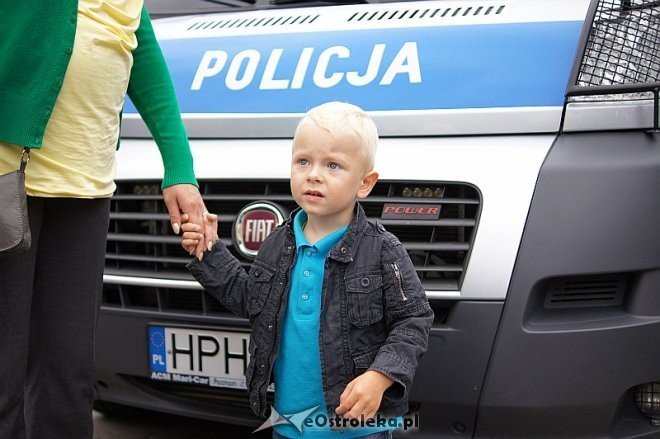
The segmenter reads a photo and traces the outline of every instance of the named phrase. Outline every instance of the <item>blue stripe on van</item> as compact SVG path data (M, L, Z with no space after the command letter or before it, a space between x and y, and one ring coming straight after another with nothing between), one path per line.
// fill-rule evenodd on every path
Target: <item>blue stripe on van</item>
M581 21L565 22L523 23L495 25L431 27L369 30L173 40L163 40L161 45L173 76L181 110L185 113L301 113L320 103L331 100L349 101L371 111L447 109L562 105L564 94L582 26ZM322 52L334 46L345 46L351 57L343 59L332 56L324 75L338 74L341 79L336 85L324 87L313 80L313 73ZM401 72L395 75L390 84L382 84L383 77L399 51L407 42L414 45L418 56L420 81L415 83L415 75L405 71L414 69L414 59L408 58L398 64ZM380 44L386 46L373 81L363 85L351 85L345 72L355 71L364 76L374 47ZM207 63L208 76L201 80L198 91L190 89L206 50L227 58L223 69L211 76L213 62ZM271 75L283 89L260 89L269 56L279 50L281 56ZM299 89L292 89L292 80L304 48L313 48L308 68ZM230 77L245 81L234 90L228 88L226 80L233 58L241 52L244 60ZM253 75L248 70L248 61L252 57L254 64ZM129 101L126 112L136 112Z

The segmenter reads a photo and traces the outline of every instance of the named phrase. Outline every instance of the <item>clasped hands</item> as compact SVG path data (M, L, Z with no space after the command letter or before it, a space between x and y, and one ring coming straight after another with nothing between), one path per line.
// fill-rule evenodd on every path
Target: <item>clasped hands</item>
M215 242L217 229L213 230L212 223L203 220L208 213L198 188L191 184L177 184L163 189L163 198L170 218L170 222L173 232L178 235L180 233L182 223L194 224L199 226L202 237L189 252L196 255L201 259L204 249L210 247L210 242Z

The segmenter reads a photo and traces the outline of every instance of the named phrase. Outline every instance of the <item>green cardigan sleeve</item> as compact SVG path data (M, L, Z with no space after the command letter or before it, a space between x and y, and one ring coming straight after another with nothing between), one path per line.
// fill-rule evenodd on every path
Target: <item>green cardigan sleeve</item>
M187 183L197 185L193 168L193 160L186 131L182 121L178 104L170 73L152 27L147 10L143 6L140 24L136 32L138 46L133 52L133 66L131 72L128 89L128 94L150 131L160 151L165 169L162 188L181 183Z

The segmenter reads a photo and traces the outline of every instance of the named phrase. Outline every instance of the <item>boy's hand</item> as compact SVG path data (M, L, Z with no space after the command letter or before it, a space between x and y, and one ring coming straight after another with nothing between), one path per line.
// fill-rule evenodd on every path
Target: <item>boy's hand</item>
M189 221L189 216L185 214L181 215L182 246L190 255L194 255L196 249L199 243L204 241L205 236L202 232L202 227ZM205 227L205 230L212 230L212 239L205 244L206 249L211 250L212 246L218 239L217 233L218 225L218 215L206 213L203 219ZM199 252L196 256L201 261L203 257L203 252Z
M382 373L375 371L367 371L349 383L340 397L340 405L336 408L335 412L349 419L359 419L360 415L364 415L365 419L370 419L375 415L380 405L384 391L392 385L394 381Z
M211 240L212 236L212 231L209 224L204 221L204 216L207 211L198 188L191 184L177 184L163 189L163 199L166 205L174 233L178 235L180 231L180 226L183 221L182 214L187 214L187 222L195 223L202 227L207 240ZM198 242L195 254L203 252L206 246L206 242L203 239Z

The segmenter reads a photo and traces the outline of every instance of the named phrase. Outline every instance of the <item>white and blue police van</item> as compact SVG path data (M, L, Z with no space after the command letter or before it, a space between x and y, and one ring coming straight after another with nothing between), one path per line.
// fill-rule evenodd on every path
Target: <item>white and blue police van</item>
M156 32L169 66L191 142L200 189L210 211L220 214L220 238L248 269L265 236L295 208L288 184L292 135L297 121L309 108L332 99L357 104L373 115L381 136L376 164L381 179L363 205L368 215L396 234L408 250L436 316L410 396L411 410L420 424L405 437L593 438L660 437L660 145L658 99L660 84L660 2L651 0L451 0L389 2L310 0L149 0ZM248 321L233 315L201 288L184 268L190 258L180 247L180 238L172 233L160 192L161 162L153 140L130 102L124 111L116 190L112 202L97 350L97 409L107 412L133 407L251 426L263 423L252 414L244 387L250 333Z

